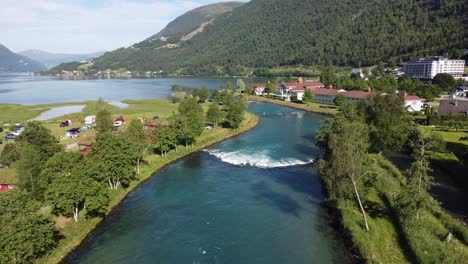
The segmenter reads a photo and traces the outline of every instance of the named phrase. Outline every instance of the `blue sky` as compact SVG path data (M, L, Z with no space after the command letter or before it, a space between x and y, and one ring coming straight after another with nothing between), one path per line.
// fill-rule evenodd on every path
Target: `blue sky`
M211 3L222 2L223 0L84 0L65 1L61 0L1 0L0 17L0 27L2 31L0 35L0 43L16 52L29 49L38 49L50 52L71 53L83 53L116 49L120 47L125 47L142 40L160 31L165 25L178 16L194 8Z

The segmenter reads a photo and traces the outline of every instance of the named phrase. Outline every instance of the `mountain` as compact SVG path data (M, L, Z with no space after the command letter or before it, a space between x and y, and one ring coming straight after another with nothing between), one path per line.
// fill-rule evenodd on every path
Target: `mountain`
M17 53L19 54L28 57L41 63L45 65L49 69L58 65L62 63L68 62L79 61L83 61L98 57L104 54L104 51L92 53L84 54L71 54L51 53L39 50L27 50Z
M415 56L434 55L444 51L468 47L468 7L465 0L340 0L253 0L228 12L218 15L204 26L203 30L190 38L184 38L193 27L182 27L185 30L163 31L148 39L127 48L122 48L105 54L95 60L92 67L96 70L111 69L123 69L140 71L151 70L161 70L186 74L203 75L231 74L253 68L300 65L367 66L390 60L402 61ZM183 20L184 14L169 25L185 24L177 21Z
M4 46L0 44L0 72L37 72L45 70L45 66L40 63L29 58L15 53L10 50Z

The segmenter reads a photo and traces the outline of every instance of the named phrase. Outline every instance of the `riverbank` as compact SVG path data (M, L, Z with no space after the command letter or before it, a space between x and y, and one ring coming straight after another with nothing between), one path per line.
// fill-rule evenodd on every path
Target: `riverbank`
M245 113L245 119L238 130L232 130L221 128L216 128L211 131L205 131L198 140L195 146L186 148L181 147L178 152L173 151L168 153L167 156L163 157L152 155L145 157L146 164L141 167L139 178L131 183L127 189L119 189L111 193L110 203L105 215L109 215L129 193L138 186L147 180L158 171L169 164L186 156L207 147L243 133L252 129L258 124L259 118L251 113ZM37 261L37 263L58 263L68 254L81 244L81 243L97 226L104 218L84 219L84 215L80 215L79 221L75 223L70 219L60 218L56 218L56 224L64 238L60 241L58 246L50 253Z
M267 98L262 96L250 95L249 100L260 102L266 102L279 105L311 112L327 115L331 116L336 114L338 113L338 109L334 106L322 104L314 103L307 103L305 104L293 102L289 102L276 99Z

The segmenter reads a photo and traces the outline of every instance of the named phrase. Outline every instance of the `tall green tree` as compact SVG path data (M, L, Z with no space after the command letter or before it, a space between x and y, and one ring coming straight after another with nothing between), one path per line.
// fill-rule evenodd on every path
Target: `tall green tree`
M167 155L167 152L171 150L172 149L176 149L177 147L177 134L174 128L170 126L164 126L155 130L153 136L153 143L155 148L163 157Z
M304 94L302 100L305 103L312 102L313 100L313 95L311 91L309 90L311 89L305 89Z
M114 123L111 116L111 113L105 109L98 112L96 118L97 131L98 133L111 132L113 128L113 123Z
M247 106L246 100L240 97L234 98L231 95L228 99L226 105L225 103L226 115L224 121L224 125L229 128L233 129L237 129L240 125L244 119L244 112Z
M106 183L111 190L115 190L122 186L127 188L131 180L135 178L135 173L134 169L136 165L137 157L138 153L135 153L135 148L127 138L123 136L118 136L108 132L101 135L97 141L93 144L93 148L91 152L88 156L88 163L91 164L94 169L90 174L101 183Z
M324 181L327 185L328 189L331 193L330 197L340 197L347 198L353 195L357 202L362 214L366 230L370 230L369 229L366 213L359 191L362 186L362 180L374 173L368 167L367 153L369 145L368 126L361 120L348 121L339 115L333 122L329 122L326 131L320 135L322 142L327 145L325 159L320 160L319 165L324 175ZM326 136L322 134L327 132Z
M25 129L21 135L17 137L16 142L21 146L29 144L37 147L41 154L41 158L46 159L51 156L63 149L63 146L59 144L58 140L51 134L50 130L45 127L37 121L33 121L28 123Z
M48 160L43 157L40 149L36 146L27 144L28 145L23 145L20 149L20 160L18 160L16 164L18 180L18 187L23 190L29 192L34 198L39 200L42 196L41 190L42 190L41 186L39 185L41 173L44 163Z
M7 143L4 148L2 152L0 154L0 164L4 165L5 166L10 166L20 158L20 154L17 145L12 143Z
M276 92L276 88L275 88L274 84L270 83L272 82L267 82L265 87L265 91L268 95L272 93L275 93Z
M320 80L325 86L327 86L331 84L334 84L337 78L335 70L335 68L330 66L328 67L324 67L321 69Z
M144 129L142 122L136 119L135 119L130 122L130 123L125 134L127 137L132 146L135 148L132 152L135 153L136 159L136 173L139 174L140 172L140 163L143 158L145 150L146 150L148 145L147 142L147 134L145 130Z
M246 86L245 82L241 79L237 79L237 89L240 91L244 91L246 90Z
M213 126L217 126L221 121L223 118L223 113L217 104L213 103L214 104L211 104L207 112L206 117L207 122L213 125Z
M346 104L346 99L343 94L340 93L335 96L334 101L335 105L339 107L339 108L343 108Z
M210 94L208 87L204 86L203 86L200 91L199 94L199 100L203 103L209 98Z
M16 190L14 191L6 191L0 193L0 209L1 207L0 220L1 225L0 232L0 263L32 263L37 259L46 254L56 246L58 233L53 222L39 213L40 203L34 201L27 192Z

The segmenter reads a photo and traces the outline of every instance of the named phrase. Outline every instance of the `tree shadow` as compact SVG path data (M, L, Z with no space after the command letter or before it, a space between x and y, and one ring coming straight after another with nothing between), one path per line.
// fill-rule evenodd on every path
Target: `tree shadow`
M289 168L272 169L269 176L276 182L280 184L285 185L292 189L293 191L302 193L306 194L310 196L312 201L322 201L324 197L323 197L321 185L319 176L315 173L312 177L309 172L305 166L310 166L310 164L302 166L297 166ZM287 170L287 173L284 171Z
M373 218L383 218L390 217L386 209L382 204L372 201L365 201L363 204L364 207L367 213Z
M275 207L284 213L293 215L298 218L300 218L300 211L303 209L298 202L293 199L288 195L283 194L273 191L263 180L262 182L256 183L251 186L251 189L255 194L254 198L263 202L267 204Z
M395 228L397 235L397 239L399 247L401 248L404 255L407 260L411 263L418 263L418 260L410 244L408 239L404 233L402 227L402 225L401 220L397 213L391 205L389 200L387 196L383 195L382 194L381 198L384 203L385 206L389 212L389 218Z

